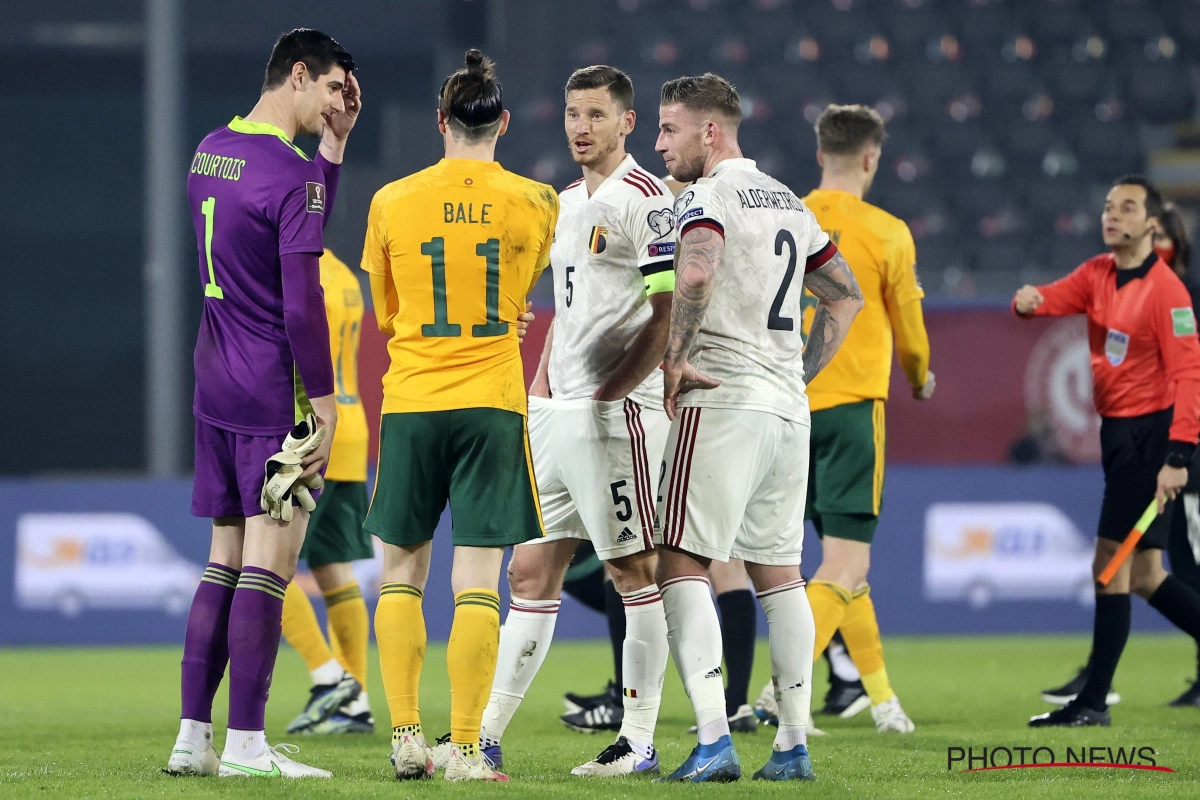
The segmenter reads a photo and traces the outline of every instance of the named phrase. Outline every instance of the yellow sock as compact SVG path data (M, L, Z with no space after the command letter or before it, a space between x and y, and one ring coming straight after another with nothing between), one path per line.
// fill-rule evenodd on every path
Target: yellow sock
M401 583L385 583L381 585L380 598L375 615L375 627L383 681L393 729L408 726L420 726L419 703L419 681L426 649L426 631L422 608L423 591L415 586Z
M447 650L447 662L451 691L451 741L463 748L464 755L478 744L482 717L489 698L497 662L500 620L500 600L497 592L483 589L467 589L455 595L455 612Z
M311 672L336 658L327 643L316 617L311 603L305 593L296 582L292 580L288 585L285 593L282 617L282 632L291 646L299 652Z
M869 586L865 586L853 593L852 601L846 610L840 627L847 649L861 675L861 680L873 705L885 702L895 696L886 672L880 633Z
M367 609L358 583L353 581L323 594L328 614L330 638L335 655L342 664L344 669L353 675L365 691L367 684L367 656L369 629Z
M814 580L807 583L807 594L813 613L816 630L814 661L823 653L842 622L843 617L851 601L851 593L840 585L829 581Z

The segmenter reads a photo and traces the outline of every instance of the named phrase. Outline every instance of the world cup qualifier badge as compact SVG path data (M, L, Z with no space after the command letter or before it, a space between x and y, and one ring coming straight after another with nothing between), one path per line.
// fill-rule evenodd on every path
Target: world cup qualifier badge
M316 182L306 182L306 212L313 213L323 214L325 210L325 202L326 188L324 184Z
M607 244L607 237L610 230L605 226L593 226L589 239L589 249L592 254L599 255L605 251Z

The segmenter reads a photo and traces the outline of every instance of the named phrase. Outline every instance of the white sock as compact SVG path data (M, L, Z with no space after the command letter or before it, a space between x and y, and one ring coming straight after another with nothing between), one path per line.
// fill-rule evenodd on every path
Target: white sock
M667 641L667 626L663 601L657 585L653 583L646 587L621 595L625 610L626 630L622 654L623 700L624 714L620 734L639 747L638 754L647 759L652 746L669 652Z
M332 659L313 670L310 670L311 679L314 685L327 685L336 684L343 678L344 670L338 659Z
M185 742L193 745L200 749L208 748L213 746L212 724L188 719L181 719L180 729L177 738L177 742Z
M845 647L837 641L831 641L827 651L832 671L841 680L851 682L860 680L861 676Z
M264 731L243 731L230 728L227 732L225 747L222 757L231 757L244 761L252 760L260 756L266 751L267 743Z
M553 637L560 600L526 600L513 596L505 623L501 628L496 671L489 701L482 718L481 736L498 743L545 659Z
M788 751L801 744L806 744L806 730L810 715L815 634L815 624L803 580L797 580L757 594L767 616L771 659L779 723L773 746L776 751Z
M369 699L366 692L360 692L355 699L346 704L345 709L346 713L350 716L355 716L361 713L370 711Z
M722 641L718 616L711 594L708 580L698 576L685 576L668 580L661 585L670 651L695 712L700 744L711 744L730 732L725 711L724 687L721 668L722 656Z

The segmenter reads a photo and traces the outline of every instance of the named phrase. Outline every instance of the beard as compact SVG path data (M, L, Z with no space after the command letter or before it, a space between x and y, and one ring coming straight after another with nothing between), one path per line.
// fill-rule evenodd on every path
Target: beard
M571 154L574 161L581 166L591 167L602 162L614 152L617 148L619 141L618 136L614 136L606 141L597 141L589 152L580 154L571 147Z
M698 153L690 159L678 156L670 172L674 179L682 183L690 183L702 177L705 159L702 154Z
M297 127L297 137L303 136L306 137L319 138L322 136L325 126L325 120L322 115L318 114L312 119L300 120Z

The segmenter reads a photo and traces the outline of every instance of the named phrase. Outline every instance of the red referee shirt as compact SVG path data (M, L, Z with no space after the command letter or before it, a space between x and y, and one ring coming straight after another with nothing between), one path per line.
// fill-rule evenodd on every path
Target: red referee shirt
M1156 412L1175 405L1169 439L1194 446L1200 433L1200 347L1190 297L1181 279L1154 253L1133 273L1142 274L1118 285L1114 255L1107 253L1089 259L1064 278L1038 288L1046 301L1028 316L1062 316L1086 313L1094 384L1094 405L1103 417L1135 417Z

